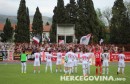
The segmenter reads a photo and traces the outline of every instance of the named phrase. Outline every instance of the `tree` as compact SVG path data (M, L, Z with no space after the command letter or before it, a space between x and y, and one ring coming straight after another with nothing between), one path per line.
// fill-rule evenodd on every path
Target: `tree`
M76 26L77 18L77 12L78 8L76 3L75 0L70 0L70 2L65 6L67 14L67 19L68 17L67 22L67 23L72 24L74 24L76 28ZM72 42L72 37L71 36L67 36L67 42ZM76 29L75 27L75 31Z
M46 22L45 26L46 25L50 25L49 22Z
M88 23L87 28L89 28L90 32L91 33L92 33L94 37L94 40L97 44L101 38L104 38L104 27L100 22L100 21L97 16L96 12L94 8L93 1L91 0L83 0L85 1L85 5L86 13L85 11L87 19L87 25Z
M77 14L77 18L75 32L76 37L78 40L79 43L81 37L86 35L91 32L90 31L90 29L89 31L87 20L88 20L86 14L85 1L83 0L78 0L77 3L78 7Z
M6 22L3 29L3 33L1 35L1 39L2 37L1 41L3 42L7 42L12 40L13 32L13 27L11 27L11 23L9 19L7 17Z
M130 1L125 1L124 3L127 9L129 18L130 18Z
M111 20L110 31L110 39L111 43L120 44L125 44L130 43L130 20L128 16L128 12L125 6L124 5L123 0L116 0L113 7L112 8L112 15L113 15Z
M76 0L70 0L70 3L69 3L65 6L68 17L66 18L68 18L68 22L66 23L75 24L76 24L77 20L77 9L78 11L77 5L75 1Z
M106 19L107 20L106 25L107 23L109 28L110 24L112 15L112 12L110 8L106 8L103 12L103 14L102 14Z
M21 0L20 3L19 8L17 14L17 27L15 31L15 42L17 43L30 42L30 39L29 26L28 27L29 23L27 16L28 18L28 9L26 8L26 4L25 0Z
M50 34L50 39L51 37L50 41L52 42L56 42L57 26L57 24L64 24L68 22L67 15L67 13L64 6L64 1L62 0L58 0L57 5L54 9L53 12L54 14L52 20L52 28Z
M102 11L98 8L96 11L97 16L99 21L99 23L102 28L102 38L103 38L105 43L109 43L110 38L109 40L110 37L109 33L108 29L109 31L108 22L106 24L106 20L103 14L103 12L100 12Z
M39 36L40 37L40 41L42 41L42 37L43 27L42 14L40 12L38 7L37 6L36 11L34 15L32 26L32 30L33 36Z

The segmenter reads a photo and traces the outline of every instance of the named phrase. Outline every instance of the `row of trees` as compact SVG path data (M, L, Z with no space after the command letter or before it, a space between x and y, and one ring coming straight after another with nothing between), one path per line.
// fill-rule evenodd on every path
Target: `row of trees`
M70 0L70 4L69 2L65 7L64 5L64 1L62 0L58 0L57 5L54 9L53 12L54 12L52 26L52 30L50 34L51 40L51 42L56 42L56 24L75 24L75 33L76 37L78 40L78 42L82 35L83 36L89 34L87 33L92 33L95 42L96 42L100 41L98 40L105 37L104 35L105 33L104 29L105 27L99 20L95 11L94 6L92 0L77 0L77 4L75 1L76 0Z
M59 24L75 24L75 35L79 42L79 40L81 37L90 33L93 35L93 41L97 43L101 38L105 39L105 41L112 43L119 43L123 44L130 43L130 7L129 2L125 2L125 6L123 0L115 0L114 4L112 8L113 9L108 8L104 11L103 12L98 9L95 11L94 7L93 2L92 0L77 0L77 2L74 0L70 0L70 2L66 5L64 5L64 0L57 0L57 7L56 5L53 11L54 14L52 18L53 20L52 25L52 29L50 33L50 38L51 42L56 42L56 25ZM17 24L15 28L15 42L30 42L30 36L29 27L30 29L29 11L27 7L26 8L26 4L25 0L21 0L20 5L18 10L17 19ZM37 35L41 36L43 28L42 14L40 12L38 7L37 6L36 11L33 19L32 28L32 35ZM11 38L12 30L10 21L7 18L6 23L3 32L5 33L1 34L2 40L3 41L7 41ZM106 20L108 28L106 28ZM6 30L10 30L10 32L6 32ZM104 19L105 17L105 21Z
M115 0L114 4L111 11L110 7L109 9L108 7L105 11L101 12L100 9L97 9L96 12L94 8L93 1L91 0L77 0L77 4L75 0L70 0L70 3L65 6L64 5L64 1L62 0L58 0L57 5L54 9L53 21L52 26L51 37L54 36L56 37L56 24L75 24L75 34L78 41L80 40L81 36L83 36L89 33L92 33L94 41L94 42L98 42L101 38L105 39L105 41L112 43L121 44L119 43L123 44L130 43L130 7L129 2L125 2L125 6L123 0ZM56 38L54 38L53 37L52 42L56 42ZM105 21L104 19L105 17Z
M4 27L3 32L1 35L1 41L4 42L11 41L13 35L14 33L14 41L17 43L22 43L24 42L29 43L30 41L30 35L35 36L37 35L41 37L42 35L43 27L42 14L40 12L38 7L37 6L36 11L34 15L32 26L32 34L30 34L30 25L29 10L27 6L26 8L26 2L25 0L21 0L20 3L19 8L17 14L17 25L16 25L14 30L11 26L11 23L9 19L7 19Z

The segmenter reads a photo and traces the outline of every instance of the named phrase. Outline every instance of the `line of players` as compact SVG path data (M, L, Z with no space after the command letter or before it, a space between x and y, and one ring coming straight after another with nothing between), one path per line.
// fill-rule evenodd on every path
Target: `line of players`
M90 74L90 60L92 57L93 55L95 58L96 74L96 75L107 74L109 73L109 68L108 70L109 62L109 58L110 56L108 51L106 50L105 49L103 53L102 53L97 49L96 48L94 53L87 51L89 50L83 49L82 53L79 60L78 55L74 53L72 49L68 49L70 50L65 54L64 61L65 59L64 66L64 71L65 75L70 75L75 72L76 74L77 72L78 61L79 62L83 63L82 64L83 76L86 76ZM118 65L118 69L117 74L121 73L120 72L120 68L121 70L123 75L124 74L125 60L124 62L125 56L126 55L124 55L122 50L119 51L120 54L118 56L119 60ZM38 49L34 54L34 73L36 73L36 67L38 67L38 73L40 73L40 60L41 54ZM51 61L52 55L50 50L49 52L45 54L46 56L46 63L45 72L47 72L47 68L50 67L51 74L52 72L52 59ZM56 68L56 72L58 72L58 67L60 70L61 73L62 71L62 57L63 59L61 51L59 50L57 54ZM24 72L26 73L26 63L25 59L23 62L22 57L22 53L21 55L22 70L22 74ZM23 55L25 52L24 50Z

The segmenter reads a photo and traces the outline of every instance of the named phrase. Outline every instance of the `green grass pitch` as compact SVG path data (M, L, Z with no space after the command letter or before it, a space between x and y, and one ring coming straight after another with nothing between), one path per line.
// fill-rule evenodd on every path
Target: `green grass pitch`
M45 73L45 64L42 64L41 67L41 72L39 74L37 73L34 74L33 71L33 64L27 64L27 72L26 74L22 74L21 71L21 67L20 63L18 64L10 64L4 63L6 64L1 63L0 66L0 84L96 84L94 83L99 84L106 84L104 83L109 84L130 84L130 65L128 62L126 65L125 69L125 73L124 75L120 74L118 75L116 74L117 70L117 63L111 64L110 63L109 70L109 76L124 78L126 78L126 81L60 81L60 76L64 76L64 73L63 72L59 73L61 72L56 73L55 70L56 67L54 63L53 66L53 73L50 73L50 69L48 67L48 72ZM82 68L80 64L78 67L78 73L76 74L72 74L73 77L73 75L76 76L82 76ZM91 66L91 76L95 76L95 66Z

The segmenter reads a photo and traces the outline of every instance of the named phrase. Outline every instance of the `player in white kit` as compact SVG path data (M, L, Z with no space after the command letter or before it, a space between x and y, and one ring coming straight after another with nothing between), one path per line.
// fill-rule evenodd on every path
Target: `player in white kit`
M88 70L87 72L89 59L89 54L85 52L87 51L84 49L83 52L82 56L81 54L82 66L83 72L83 76L87 76L88 74Z
M106 74L104 73L108 74L109 69L108 68L109 65L108 61L109 63L109 58L110 56L108 51L106 50L105 49L101 56L103 61L103 66L102 64L103 68L103 73L101 74Z
M72 72L73 72L77 73L77 69L78 61L78 55L75 51L74 53L73 60L72 66L73 64L72 68Z
M90 64L93 64L94 53L90 52L92 51L86 50L89 52L87 52L89 60L88 58L88 65L87 72L89 76L90 73Z
M46 54L46 65L45 72L47 72L48 65L49 67L50 65L50 70L52 74L52 60L51 62L52 55L50 50L49 53Z
M60 68L60 72L62 72L62 65L61 67L62 63L62 54L60 49L57 54L57 58L56 65L56 72L58 72L58 66Z
M125 63L124 58L125 60L125 55L124 55L122 50L119 50L119 52L118 59L119 59L118 63L118 67L117 76L119 74L121 69L122 69L122 72L120 73L124 74Z
M73 64L72 66L72 61L74 54L72 50L73 49L69 49L69 52L66 53L65 57L68 61L66 63L66 67L69 69L65 70L65 76L68 72L69 74L69 76L72 72L72 68ZM64 64L64 66L65 66L65 65Z
M34 62L34 73L36 73L36 65L38 68L38 73L40 73L40 59L41 55L39 51L37 50L35 54L34 52L34 59L35 57Z

